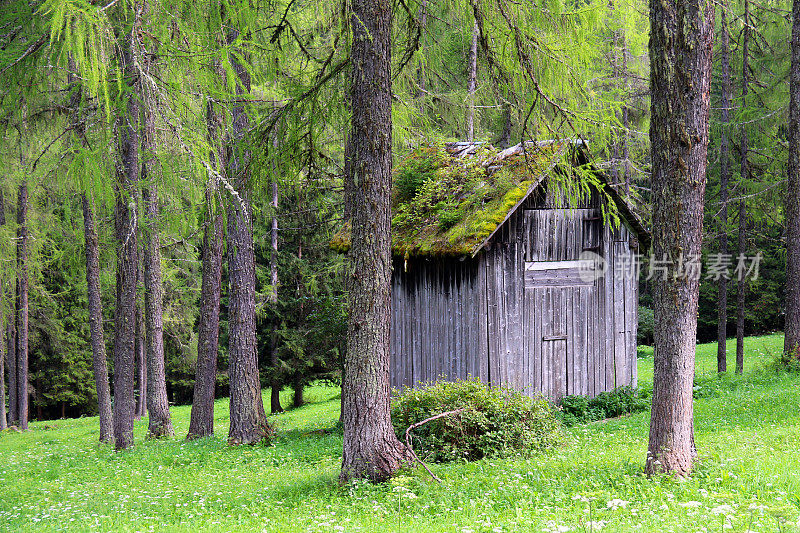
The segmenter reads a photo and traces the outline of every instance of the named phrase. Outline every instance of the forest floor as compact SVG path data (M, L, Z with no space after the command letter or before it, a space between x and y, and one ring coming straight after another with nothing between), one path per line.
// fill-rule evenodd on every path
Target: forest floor
M172 408L178 438L145 442L146 421L136 422L136 448L121 454L97 443L97 418L32 423L29 433L0 433L0 530L231 531L448 531L463 533L514 531L556 532L575 531L800 531L800 461L797 457L800 433L800 375L778 374L763 370L782 350L781 335L747 339L745 376L715 377L716 344L699 345L697 366L700 386L696 403L696 440L701 460L693 476L680 482L666 476L650 479L642 475L647 442L649 413L569 429L565 446L528 459L488 460L465 464L431 465L444 484L439 485L419 468L378 487L363 482L341 487L337 483L342 444L340 434L328 431L338 420L339 390L314 386L305 394L309 405L272 417L279 435L272 446L230 447L225 444L228 421L227 399L216 402L216 437L188 443L182 439L188 428L190 407ZM652 380L652 357L639 360L641 383ZM728 351L731 368L736 344L729 344Z

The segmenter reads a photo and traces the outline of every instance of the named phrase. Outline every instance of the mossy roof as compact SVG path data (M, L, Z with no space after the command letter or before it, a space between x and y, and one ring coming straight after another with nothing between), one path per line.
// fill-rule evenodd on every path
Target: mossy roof
M572 143L550 143L510 155L491 146L475 146L459 155L452 155L453 149L440 145L425 146L414 151L398 164L393 172L392 209L392 248L395 256L456 256L473 255L480 251L490 237L509 217L514 211L565 159L565 150L573 147ZM332 238L331 247L345 252L350 246L350 227L348 223ZM621 210L624 218L635 217L626 203ZM636 218L635 231L646 233ZM625 202L617 195L613 195L614 203Z

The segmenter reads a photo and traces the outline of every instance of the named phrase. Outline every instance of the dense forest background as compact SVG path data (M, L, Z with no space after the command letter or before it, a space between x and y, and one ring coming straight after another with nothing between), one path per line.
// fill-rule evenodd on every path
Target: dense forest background
M220 41L217 3L152 2L140 32L149 44L147 82L154 135L144 156L155 170L144 179L158 186L158 215L142 227L159 233L164 297L163 322L167 391L171 404L191 403L198 352L197 328L203 234L218 202L206 194L211 147L207 135L207 107L244 100L252 119L245 139L252 151L250 192L254 223L258 349L261 383L294 388L296 405L302 403L302 388L313 380L339 381L346 334L344 258L328 245L344 218L343 183L348 110L349 29L341 5L298 0L223 3L228 14L243 30L235 45L253 80L249 94L238 94L225 78L232 46ZM115 125L111 118L125 87L117 73L115 25L107 12L86 1L48 0L44 2L4 2L0 16L0 204L0 252L3 318L13 314L19 184L28 185L29 357L32 411L38 419L94 414L97 410L90 342L82 197L88 194L96 209L107 352L112 352L116 277L114 223ZM423 144L470 139L505 147L528 139L586 138L596 161L647 218L650 196L648 19L646 3L640 0L568 2L544 0L521 5L503 0L396 2L393 35L393 146L395 163ZM704 255L720 253L725 240L728 254L764 255L758 280L727 284L728 334L736 333L737 296L743 289L744 328L748 335L782 329L785 261L783 206L786 167L790 12L788 2L740 0L719 5L717 31L729 34L715 43ZM702 280L697 338L711 341L717 333L719 296L717 280ZM216 394L227 395L228 293L223 282ZM76 135L73 74L80 80L79 106L84 138ZM652 305L648 283L642 280L641 306ZM137 343L143 345L144 327L137 328ZM138 306L144 307L144 290L140 285ZM641 338L648 342L646 323Z

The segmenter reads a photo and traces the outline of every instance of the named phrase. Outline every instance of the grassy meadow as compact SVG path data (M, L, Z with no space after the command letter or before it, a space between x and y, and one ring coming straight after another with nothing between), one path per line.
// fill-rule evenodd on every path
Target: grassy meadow
M747 338L745 376L715 377L716 344L698 345L696 419L696 439L701 459L692 478L680 481L667 477L649 479L642 475L650 415L646 413L568 429L564 445L536 457L431 466L444 483L440 486L418 467L379 487L361 482L341 487L337 483L342 437L331 429L338 419L339 390L314 386L307 391L308 406L271 417L279 435L271 446L230 447L225 444L228 421L227 399L216 402L216 437L188 443L182 439L188 428L190 407L172 408L177 438L145 442L146 420L136 422L136 448L120 453L97 443L97 418L33 422L28 433L0 432L0 530L21 531L77 530L82 531L437 531L465 533L516 531L553 532L580 531L756 531L800 531L800 375L776 374L763 369L781 352L781 335ZM652 355L639 360L640 383L652 381ZM728 345L729 369L733 368L735 342Z

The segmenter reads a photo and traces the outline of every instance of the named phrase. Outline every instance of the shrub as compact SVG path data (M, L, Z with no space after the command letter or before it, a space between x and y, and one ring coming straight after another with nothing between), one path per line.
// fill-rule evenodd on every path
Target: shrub
M638 319L637 342L638 344L651 345L653 344L654 334L654 311L648 307L639 306L638 311Z
M489 387L474 379L451 382L442 381L417 389L406 388L395 392L391 409L394 428L399 438L404 440L407 427L438 414L464 408L460 413L432 421L412 431L414 447L418 455L425 460L440 462L459 460L471 461L484 458L533 453L556 445L561 440L561 428L553 410L545 398L531 398L513 390Z
M592 399L585 396L572 395L564 396L560 402L560 417L563 423L567 426L615 417L626 414L644 411L649 405L647 393L633 387L625 386L606 392L601 393Z

